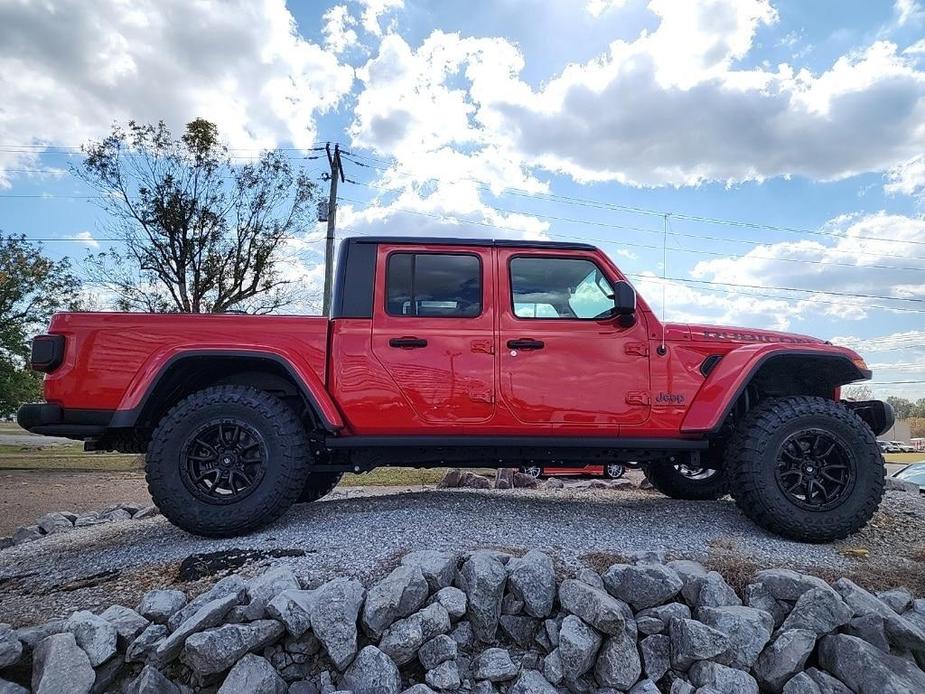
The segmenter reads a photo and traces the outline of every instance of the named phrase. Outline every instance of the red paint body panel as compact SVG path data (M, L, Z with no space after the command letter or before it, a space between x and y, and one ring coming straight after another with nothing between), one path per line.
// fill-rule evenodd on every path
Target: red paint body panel
M612 283L626 279L608 257L599 251L454 244L451 250L441 245L409 242L380 243L376 257L372 318L341 318L331 321L321 317L275 316L91 313L57 314L48 332L66 336L65 362L45 378L45 399L69 409L130 410L137 407L171 358L200 351L226 351L272 355L286 362L309 390L325 418L342 435L485 435L671 437L699 438L716 427L757 364L768 356L793 350L859 359L854 352L804 336L758 330L661 323L639 296L635 324L622 327L617 320L527 319L515 317L511 299L509 261L516 256L563 256L590 259ZM482 269L482 310L475 318L394 316L386 312L384 280L388 254L397 250L478 255ZM537 351L510 350L508 339L540 339L546 346ZM427 340L420 348L391 347L390 340L409 337ZM707 378L699 369L709 355L724 356Z

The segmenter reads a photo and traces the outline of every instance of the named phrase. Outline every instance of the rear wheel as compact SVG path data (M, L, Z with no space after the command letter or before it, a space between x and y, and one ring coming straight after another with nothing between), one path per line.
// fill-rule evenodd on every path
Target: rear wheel
M220 537L241 534L268 524L279 517L295 502L305 487L311 460L306 432L294 412L279 399L263 391L247 386L216 386L194 393L177 404L163 417L152 435L146 458L146 478L152 499L168 520L186 531L199 535Z
M727 463L733 496L742 512L762 527L791 539L808 542L825 542L843 538L863 527L870 520L880 503L885 487L885 468L873 433L861 419L836 402L818 397L794 396L767 400L749 412L739 425L727 450Z
M728 479L723 469L683 464L675 464L668 461L658 461L644 465L644 474L655 489L671 498L689 500L716 500L729 493Z

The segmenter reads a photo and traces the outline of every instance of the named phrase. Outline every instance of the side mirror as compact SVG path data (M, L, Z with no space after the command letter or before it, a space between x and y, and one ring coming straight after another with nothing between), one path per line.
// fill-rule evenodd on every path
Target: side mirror
M619 316L629 316L635 314L636 310L636 293L630 284L625 281L621 281L616 283L613 294L614 298L614 315Z

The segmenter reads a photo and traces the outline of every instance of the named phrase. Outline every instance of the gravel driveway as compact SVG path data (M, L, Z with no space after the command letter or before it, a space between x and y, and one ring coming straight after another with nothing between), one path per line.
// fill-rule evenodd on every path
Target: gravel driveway
M175 528L161 517L83 528L0 551L0 621L23 626L80 609L121 602L132 607L144 590L169 584L200 589L223 575L209 571L227 565L247 575L272 559L290 562L315 582L353 571L362 581L381 574L408 550L428 548L461 551L487 546L519 552L538 547L554 556L562 569L614 560L612 556L636 550L665 550L670 556L706 559L718 556L745 562L748 567L787 566L848 574L861 568L875 568L891 581L925 573L925 500L908 493L889 492L871 526L846 541L827 545L798 544L769 534L744 519L729 499L713 502L676 502L651 491L583 488L552 490L416 490L393 488L353 488L336 491L322 502L297 506L272 527L249 536L223 540L199 539ZM218 552L213 558L194 556Z

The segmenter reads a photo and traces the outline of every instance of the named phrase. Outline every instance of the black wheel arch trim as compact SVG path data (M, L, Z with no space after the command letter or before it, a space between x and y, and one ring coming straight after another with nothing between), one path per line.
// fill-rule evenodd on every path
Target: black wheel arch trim
M156 375L149 383L138 405L132 409L115 411L109 424L109 428L131 428L136 426L146 410L152 396L161 382L175 365L185 360L206 357L226 357L268 361L280 366L290 377L325 430L330 433L338 431L337 427L325 417L316 398L308 386L295 370L290 362L279 354L258 350L234 350L187 350L173 356L165 362Z
M715 425L709 432L710 435L717 435L721 432L730 414L736 406L740 398L747 388L753 381L762 367L772 360L798 356L820 360L837 361L842 362L853 370L856 376L834 385L837 387L861 380L869 380L872 376L872 370L859 368L847 355L824 352L803 350L788 350L768 353L761 356L752 364L747 377L739 386Z

